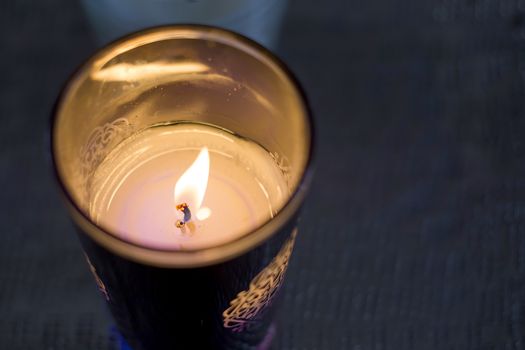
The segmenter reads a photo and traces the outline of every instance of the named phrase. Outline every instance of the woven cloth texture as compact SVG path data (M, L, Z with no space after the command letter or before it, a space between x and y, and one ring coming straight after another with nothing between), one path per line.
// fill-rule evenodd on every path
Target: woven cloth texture
M316 176L302 216L298 239L288 273L274 349L428 350L525 349L525 1L521 0L369 0L295 0L290 3L276 51L297 74L309 96L317 124ZM49 118L57 93L73 69L97 48L79 2L63 0L4 0L0 2L0 350L117 349L111 323L85 262L53 179L49 150Z

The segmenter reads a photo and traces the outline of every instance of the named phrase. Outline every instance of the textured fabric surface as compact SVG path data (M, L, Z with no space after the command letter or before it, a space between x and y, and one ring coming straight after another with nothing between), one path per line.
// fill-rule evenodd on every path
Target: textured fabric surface
M288 273L281 316L274 349L428 350L437 349L525 349L525 80L525 2L521 0L411 0L331 1L297 0L291 2L277 51L303 81L317 119L317 174L305 209L294 254ZM54 99L67 76L95 47L79 3L65 0L27 1L0 1L0 185L0 349L115 349L116 341L110 330L111 323L85 263L53 182L49 159L47 127Z

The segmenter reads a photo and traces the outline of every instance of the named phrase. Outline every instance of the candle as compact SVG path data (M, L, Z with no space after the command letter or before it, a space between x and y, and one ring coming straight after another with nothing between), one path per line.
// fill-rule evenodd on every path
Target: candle
M92 190L89 212L94 221L125 240L142 246L173 250L193 250L217 246L233 240L249 232L274 216L281 207L289 193L284 174L267 151L255 143L219 128L197 123L177 123L149 128L125 140L109 154L99 166L93 177ZM187 205L186 214L182 205Z
M53 157L57 178L76 226L89 267L122 335L133 349L254 349L266 346L273 333L270 327L297 232L297 219L312 175L313 131L307 103L297 83L285 66L268 51L245 38L217 28L185 25L155 28L126 37L102 49L87 61L70 79L56 104L52 135Z

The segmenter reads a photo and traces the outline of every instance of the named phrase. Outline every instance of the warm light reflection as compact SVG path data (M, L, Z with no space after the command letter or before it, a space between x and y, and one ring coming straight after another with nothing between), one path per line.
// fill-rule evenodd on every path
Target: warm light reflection
M178 62L159 61L155 62L136 64L124 63L120 63L92 72L91 78L95 80L110 81L132 81L156 78L170 74L199 73L207 71L209 67L201 63L195 62Z
M211 214L211 210L206 207L201 207L203 202L207 187L209 174L209 164L210 162L208 149L204 146L195 160L179 179L176 184L174 190L174 194L175 206L186 202L190 210L198 220L206 220Z

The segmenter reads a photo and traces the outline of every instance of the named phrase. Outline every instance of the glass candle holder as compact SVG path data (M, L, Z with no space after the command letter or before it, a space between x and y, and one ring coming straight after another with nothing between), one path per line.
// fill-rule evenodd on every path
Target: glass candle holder
M297 233L297 218L310 182L313 144L313 126L306 100L298 84L286 67L268 51L245 37L222 29L192 25L179 25L149 29L121 39L100 50L79 68L67 83L56 104L52 129L52 152L56 173L70 213L76 225L88 265L122 335L133 349L199 348L228 349L264 348L269 342L272 318Z

